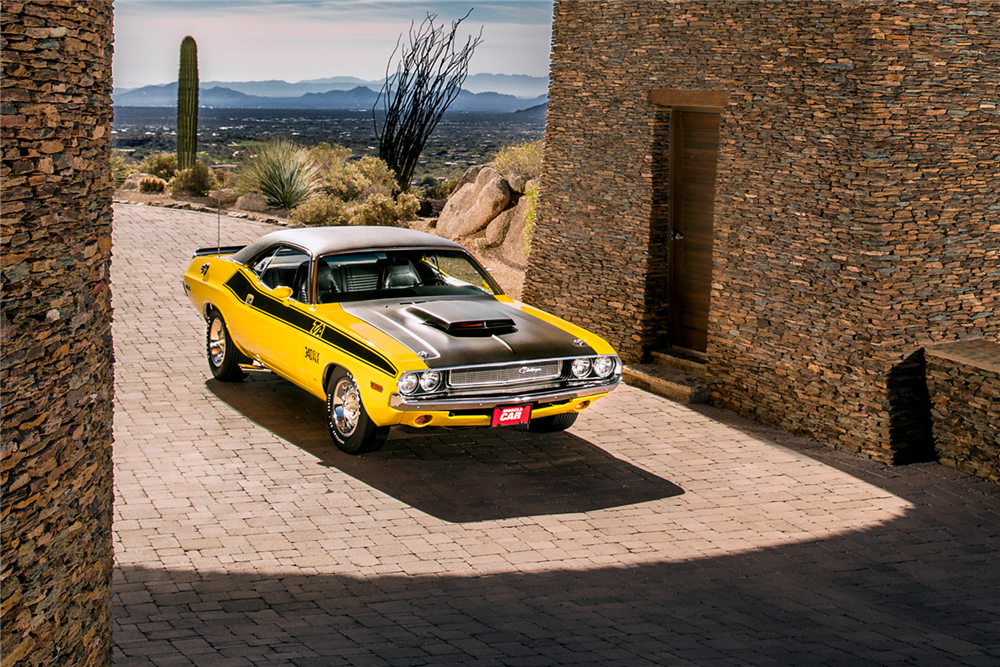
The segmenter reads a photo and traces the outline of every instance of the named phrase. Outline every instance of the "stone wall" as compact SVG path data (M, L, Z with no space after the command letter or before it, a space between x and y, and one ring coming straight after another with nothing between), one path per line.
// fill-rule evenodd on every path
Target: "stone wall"
M110 173L112 3L108 2L4 2L2 6L2 91L2 195L0 233L2 240L2 467L2 665L110 665L111 647L112 514L113 491L111 457L113 381L109 274L112 183Z
M941 463L958 468L1000 484L1000 344L982 340L971 340L931 347L925 350L928 388L932 405L934 444Z
M524 299L607 336L627 360L636 361L667 345L668 205L669 108L649 102L655 90L719 91L730 95L722 116L715 208L714 268L707 351L713 404L892 463L933 457L921 348L928 343L1000 334L1000 118L997 107L1000 63L993 54L1000 39L1000 4L993 2L717 2L556 2L545 162Z

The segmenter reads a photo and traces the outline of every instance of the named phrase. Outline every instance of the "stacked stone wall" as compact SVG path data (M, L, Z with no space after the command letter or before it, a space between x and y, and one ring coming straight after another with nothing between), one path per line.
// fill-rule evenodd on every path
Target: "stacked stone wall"
M53 1L25 3L5 2L0 6L2 79L0 87L3 180L0 229L2 244L2 464L0 470L2 517L2 665L110 665L111 647L112 517L113 492L111 458L113 381L109 274L112 182L110 172L112 3Z
M996 298L1000 285L1000 120L997 107L1000 64L990 55L1000 41L1000 8L995 2L556 2L543 184L523 298L606 335L628 361L637 361L667 344L669 110L648 101L654 90L706 90L730 93L730 102L722 112L716 191L714 267L707 349L714 404L887 461L900 462L931 457L929 405L919 350L927 343L981 336L996 337L1000 329Z
M925 350L927 384L933 407L933 431L936 450L941 463L963 470L1000 484L1000 344L984 340L972 340L932 347Z

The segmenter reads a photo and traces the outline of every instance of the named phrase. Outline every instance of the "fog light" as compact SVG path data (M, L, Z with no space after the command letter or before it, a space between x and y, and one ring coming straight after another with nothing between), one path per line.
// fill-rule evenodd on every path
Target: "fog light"
M590 372L591 366L591 360L586 358L581 359L577 359L572 362L571 369L573 375L577 378L583 378Z
M433 416L429 415L421 415L414 420L414 424L417 426L423 426L431 422Z
M579 403L575 406L575 410L580 411L584 410L585 409L589 406L591 402L589 401L584 401L580 403Z
M406 395L413 393L418 385L419 379L418 375L415 373L404 373L397 382L397 388L400 393Z
M428 392L433 391L439 385L441 377L441 373L434 371L430 371L422 374L420 377L419 383L422 390Z

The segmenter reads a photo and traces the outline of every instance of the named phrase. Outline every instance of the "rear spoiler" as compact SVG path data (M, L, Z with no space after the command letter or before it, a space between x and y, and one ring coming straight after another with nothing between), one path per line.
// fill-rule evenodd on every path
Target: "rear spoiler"
M214 247L202 248L195 251L193 257L212 255L232 255L246 246L212 246Z

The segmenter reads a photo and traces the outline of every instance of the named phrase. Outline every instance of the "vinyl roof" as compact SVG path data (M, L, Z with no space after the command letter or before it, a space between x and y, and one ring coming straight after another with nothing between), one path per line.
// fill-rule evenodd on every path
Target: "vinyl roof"
M432 234L396 227L360 226L338 226L334 227L306 227L282 230L270 233L246 246L233 255L232 259L244 265L268 247L280 243L286 243L305 249L313 256L317 256L346 251L399 248L425 248L429 247L459 250L465 250L461 245Z

